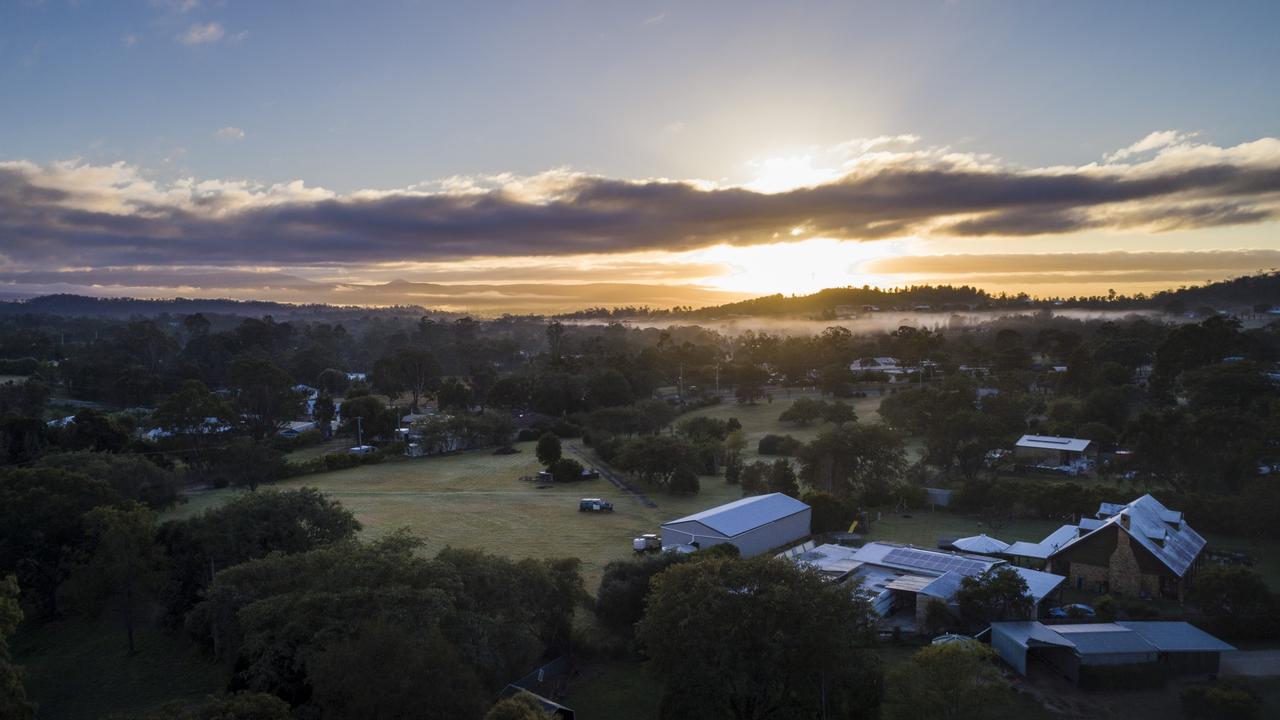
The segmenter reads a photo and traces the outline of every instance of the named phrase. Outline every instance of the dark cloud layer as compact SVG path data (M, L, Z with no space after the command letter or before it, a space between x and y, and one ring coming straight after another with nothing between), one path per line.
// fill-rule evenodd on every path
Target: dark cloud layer
M595 177L568 177L548 192L532 196L506 190L429 194L399 192L343 197L302 195L264 202L260 194L144 192L44 174L47 169L23 163L0 164L0 254L12 268L37 269L72 266L211 265L306 265L448 260L476 256L523 256L690 249L718 243L745 245L808 237L871 240L904 234L1020 236L1104 228L1184 229L1268 221L1280 214L1280 162L1272 139L1248 152L1233 148L1175 162L1046 170L1022 170L915 154L863 167L837 181L770 195L743 188L706 188L680 181L634 182Z

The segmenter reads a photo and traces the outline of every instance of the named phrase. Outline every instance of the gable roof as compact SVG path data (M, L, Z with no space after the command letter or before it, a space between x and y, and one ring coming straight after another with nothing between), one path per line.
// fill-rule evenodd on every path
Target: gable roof
M1075 525L1063 525L1037 543L1018 541L1009 546L1003 553L1003 555L1029 557L1040 559L1047 559L1063 547L1075 541L1079 536L1079 527Z
M1103 503L1098 514L1102 516L1114 510L1097 528L1058 548L1054 554L1079 541L1112 526L1118 527L1178 576L1184 576L1206 545L1206 540L1183 521L1181 512L1170 510L1148 493L1125 505Z
M1039 603L1067 579L1064 576L1011 565L1006 565L1026 582L1028 589L1027 594L1031 596L1035 603Z
M1051 450L1059 450L1075 452L1082 452L1089 447L1091 441L1086 439L1050 436L1024 435L1016 442L1016 447L1023 448Z
M732 537L781 519L811 509L804 503L781 493L773 493L745 498L664 523L663 527L689 522L697 522L727 537Z

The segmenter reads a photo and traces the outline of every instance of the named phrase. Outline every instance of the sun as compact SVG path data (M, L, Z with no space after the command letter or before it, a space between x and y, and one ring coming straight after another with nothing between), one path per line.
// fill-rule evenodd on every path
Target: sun
M716 264L726 268L724 273L699 280L700 284L724 290L757 294L805 294L832 287L891 284L892 279L863 271L862 267L871 261L907 253L908 240L886 240L874 242L854 242L820 238L743 247L719 245L691 252L683 258L691 262Z

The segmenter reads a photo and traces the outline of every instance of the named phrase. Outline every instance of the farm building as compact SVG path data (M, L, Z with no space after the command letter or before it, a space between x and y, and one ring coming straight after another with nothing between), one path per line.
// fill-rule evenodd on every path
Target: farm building
M1010 567L1026 581L1033 604L1033 616L1038 617L1064 581L1061 576L1012 566L1002 560L985 556L926 549L886 542L873 542L856 549L835 545L823 545L795 557L795 561L815 568L831 580L841 582L853 577L861 581L861 591L866 594L877 614L886 618L892 617L903 627L922 627L925 610L931 600L940 600L955 612L954 597L965 577L977 577L999 567Z
M664 523L661 527L662 544L663 548L690 544L702 549L724 543L736 545L743 557L751 557L802 539L810 534L811 511L808 505L781 493L774 493L745 498Z
M1038 467L1071 468L1081 466L1087 462L1088 458L1087 454L1092 443L1087 439L1050 436L1024 435L1015 443L1015 456L1019 463Z
M1122 665L1165 665L1173 674L1213 674L1217 672L1221 653L1236 649L1188 623L1160 621L1047 625L1029 622L999 622L991 624L991 644L998 654L1021 674L1028 675L1029 664L1037 660L1074 682L1079 682L1089 668Z
M1082 521L1080 536L1060 546L1048 557L1051 571L1067 576L1072 586L1097 592L1183 600L1202 556L1207 542L1186 523L1181 512L1170 510L1148 493L1126 505L1103 503L1098 512L1098 519L1089 521L1087 531Z

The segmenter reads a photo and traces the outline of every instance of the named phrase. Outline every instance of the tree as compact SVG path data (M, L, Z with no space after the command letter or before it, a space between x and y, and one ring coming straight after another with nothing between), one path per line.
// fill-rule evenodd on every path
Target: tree
M609 407L629 405L634 401L634 396L631 388L625 376L617 370L609 369L594 374L588 379L586 389L586 398L589 405L593 407Z
M892 487L900 483L906 468L906 458L902 440L890 429L881 425L863 425L851 423L826 431L799 452L802 464L801 477L810 488L825 491L845 498L857 492L863 493L868 504L883 502L890 496Z
M188 453L184 458L188 464L201 468L208 463L211 447L218 438L218 429L232 421L234 413L226 402L210 391L206 385L198 380L187 380L180 391L164 398L151 417L158 428L164 430L186 446Z
M287 554L305 552L334 543L352 539L361 526L350 511L313 488L304 488L281 491L269 490L238 495L224 505L183 520L166 522L159 528L158 539L164 546L169 562L163 600L171 619L178 619L199 601L216 571L274 553Z
M792 404L778 416L778 421L794 423L799 426L807 426L822 416L826 402L800 396Z
M364 720L368 718L422 718L426 720L480 717L484 693L476 676L453 644L447 641L437 627L417 627L417 622L401 619L379 618L361 623L351 636L325 646L306 666L314 694L311 702L320 712L322 717L337 720Z
M940 645L932 645L915 652L910 661L895 666L886 677L885 717L891 720L918 720L922 718L944 718L948 720L977 720L988 717L1009 700L1009 684L993 663L995 652L975 641L964 640Z
M1218 633L1227 636L1268 636L1267 630L1274 632L1278 621L1274 610L1279 609L1265 581L1257 572L1238 565L1208 564L1196 577L1189 599Z
M811 532L815 534L833 532L845 532L854 519L854 510L848 503L829 493L821 492L808 492L800 499L811 508Z
M139 502L156 511L168 509L177 503L179 498L177 479L172 472L139 455L84 452L46 454L36 466L81 473L106 483L123 499Z
M695 472L698 465L698 455L695 447L687 441L681 438L668 436L642 436L626 440L612 463L620 469L633 473L642 480L670 490L671 481L678 470L683 469Z
M551 432L544 432L538 439L536 447L536 456L539 462L548 467L562 458L562 448L560 440L558 436Z
M554 720L555 714L544 710L539 702L531 693L521 692L504 699L495 704L484 717L484 720Z
M317 378L317 388L324 394L335 396L339 396L347 390L350 384L348 374L333 368L327 368L321 372Z
M978 577L964 577L955 597L962 618L975 626L985 627L995 621L1028 619L1033 608L1033 602L1029 594L1026 581L1015 571L1008 567L997 567Z
M666 686L662 716L749 719L818 717L824 710L832 717L858 717L872 714L879 701L879 667L872 652L857 649L870 646L871 609L864 597L823 580L819 573L769 558L729 559L712 555L670 568L654 578L645 613L637 628L637 640Z
M769 470L768 489L769 493L782 493L794 498L799 497L800 491L796 475L789 461L785 459L779 459L774 461Z
M369 395L346 400L341 407L342 431L355 436L358 430L362 441L367 442L371 439L389 437L397 426L399 420L394 412L388 409L381 399L375 396Z
M93 612L114 607L120 614L127 638L128 655L135 654L134 634L138 611L157 591L161 582L164 557L156 541L155 514L147 508L135 503L120 508L100 507L89 512L85 518L95 544L86 561L73 572L69 591Z
M746 497L765 494L769 492L768 486L771 473L770 465L762 461L757 461L743 466L739 474L739 479L742 490L743 497Z
M229 370L229 384L235 392L235 402L237 409L255 441L262 441L272 437L283 427L285 422L297 416L302 397L293 390L291 378L284 370L267 360L256 358L244 358L234 361Z
M12 662L8 646L8 640L22 620L23 615L19 601L19 588L15 576L0 577L0 717L9 718L13 720L32 720L35 716L36 705L28 701L23 683L24 674L21 668Z
M412 410L417 412L420 398L428 392L437 381L441 372L440 364L432 353L422 348L409 346L401 349L395 354L395 362L399 376L412 394Z
M582 464L576 460L571 458L560 458L548 466L548 470L551 474L555 482L561 483L566 482L573 482L582 480L583 468Z
M120 498L104 481L90 478L80 473L48 468L0 469L0 572L15 572L24 589L36 595L33 604L49 617L58 616L58 591L77 561L91 546L91 537L84 517L93 508L120 503Z
M649 596L651 579L671 566L688 560L690 556L677 553L662 553L664 554L642 556L635 559L610 561L605 567L595 601L596 615L605 626L617 632L630 636L633 632L635 624L643 617L646 601Z
M471 388L456 378L450 378L443 383L437 392L437 404L442 411L459 412L466 412L470 410L473 399L473 394Z
M327 394L320 394L314 402L312 416L317 425L324 440L328 440L332 438L333 421L337 415L337 409L333 398Z

